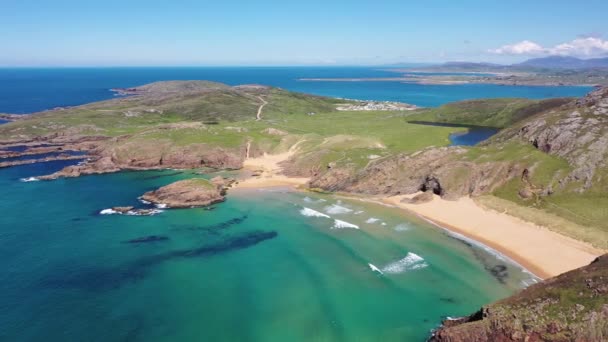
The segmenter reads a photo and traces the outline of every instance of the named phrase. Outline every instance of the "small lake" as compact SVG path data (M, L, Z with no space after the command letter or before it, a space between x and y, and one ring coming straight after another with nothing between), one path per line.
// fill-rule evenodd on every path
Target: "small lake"
M408 121L409 124L414 124L443 127L468 128L466 132L458 132L450 134L449 139L451 142L451 146L473 146L489 138L500 131L498 128L482 126L466 125L449 123L445 123L425 121Z
M450 141L452 146L473 146L489 138L498 132L499 130L495 128L481 127L476 127L474 128L470 128L465 132L454 133L449 136Z

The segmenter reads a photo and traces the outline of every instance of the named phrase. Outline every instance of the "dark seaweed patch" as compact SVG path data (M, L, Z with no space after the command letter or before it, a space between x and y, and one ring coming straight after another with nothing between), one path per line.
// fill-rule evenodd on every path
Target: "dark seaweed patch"
M484 253L478 248L477 248L471 243L463 239L457 237L450 234L446 234L450 237L459 241L465 245L470 248L473 253L474 257L483 265L485 270L489 272L493 277L497 279L500 283L505 284L509 276L507 266L500 264L491 264Z
M151 236L146 236L129 240L123 241L121 242L123 243L132 244L147 243L154 242L165 241L169 240L169 237L163 236L153 235L149 235Z
M115 289L129 282L134 282L143 278L151 268L167 261L183 258L208 257L223 253L234 251L251 247L264 241L272 239L278 236L278 233L274 231L252 231L228 238L217 243L192 249L177 250L141 258L132 262L113 268L96 267L83 271L71 273L53 274L43 280L41 285L56 288L76 288L91 291L99 291Z

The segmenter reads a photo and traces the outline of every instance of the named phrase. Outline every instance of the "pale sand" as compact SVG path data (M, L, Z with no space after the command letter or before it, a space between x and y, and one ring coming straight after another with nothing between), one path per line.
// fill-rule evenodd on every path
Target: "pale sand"
M580 241L562 235L516 217L483 208L467 197L454 201L443 200L438 195L430 202L419 204L400 203L402 199L409 196L395 196L386 198L352 197L356 199L398 207L414 213L441 227L468 237L484 244L494 249L515 261L539 277L545 279L587 265L598 256L607 252ZM245 159L244 168L251 171L260 171L260 176L241 180L234 188L261 188L285 186L300 187L308 182L310 178L294 178L283 175L280 163L290 158L297 150L297 143L288 152Z
M408 210L417 214L443 228L459 233L482 243L496 250L517 262L534 274L544 279L587 265L598 256L607 252L580 241L562 235L518 218L499 212L485 209L475 203L472 199L467 197L454 201L443 200L438 195L430 202L418 204L401 203L402 199L410 196L396 196L378 199L383 203Z
M288 186L297 187L306 184L309 180L309 178L303 178L289 177L282 174L283 169L280 165L280 163L287 160L296 153L299 143L297 143L286 152L278 154L264 154L263 156L252 158L248 158L243 162L244 169L251 171L260 171L260 176L250 177L240 181L235 186L235 188L258 188L284 186Z

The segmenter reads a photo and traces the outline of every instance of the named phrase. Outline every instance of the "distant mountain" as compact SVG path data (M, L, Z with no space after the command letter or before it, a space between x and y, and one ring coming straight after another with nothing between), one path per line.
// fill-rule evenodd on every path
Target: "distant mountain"
M561 69L583 69L604 68L608 68L608 57L604 58L586 59L581 59L573 57L559 56L549 56L547 57L530 59L518 64L511 65L515 67L533 67L538 68Z
M455 62L447 62L443 64L443 66L448 67L457 67L465 69L468 68L486 68L501 67L505 67L502 65L493 63L479 62L467 62L457 61Z
M550 56L546 57L530 59L523 62L509 65L505 65L492 63L478 62L466 62L462 61L454 62L447 62L443 64L424 68L426 70L451 72L464 71L531 71L541 69L555 69L572 70L595 69L608 69L608 57L602 58L586 59L582 59L574 57L560 56Z

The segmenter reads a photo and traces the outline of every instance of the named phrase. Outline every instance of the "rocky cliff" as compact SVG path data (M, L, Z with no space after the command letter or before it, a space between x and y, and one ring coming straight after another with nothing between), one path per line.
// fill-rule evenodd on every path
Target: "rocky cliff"
M596 342L608 340L608 254L598 258L589 265L563 274L534 285L509 298L484 307L470 316L444 321L444 325L433 334L429 341L434 342L470 342L563 341Z
M604 191L608 189L608 88L599 89L580 99L566 100L548 100L530 104L520 104L516 114L508 116L511 124L491 139L474 148L454 147L432 147L418 152L397 154L371 162L363 169L348 166L330 167L312 175L311 187L325 190L387 195L410 194L419 191L430 190L448 199L471 195L473 196L490 193L511 181L521 179L521 183L512 191L528 198L536 196L547 196L557 191L569 192ZM468 122L471 116L477 119L482 115L478 110L468 116L464 112L455 117ZM496 114L504 122L504 109L500 108L487 113L488 117ZM548 160L543 155L555 156ZM559 160L565 160L562 166Z
M503 131L488 143L494 144L516 139L529 144L540 151L566 159L573 166L573 170L559 179L560 186L564 187L572 183L576 183L576 191L583 192L602 180L602 174L606 173L608 166L606 162L608 154L608 88L602 88L594 91L582 98L565 104L558 108L543 112L519 123Z

